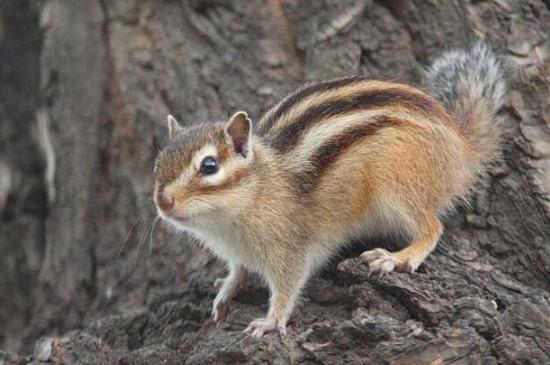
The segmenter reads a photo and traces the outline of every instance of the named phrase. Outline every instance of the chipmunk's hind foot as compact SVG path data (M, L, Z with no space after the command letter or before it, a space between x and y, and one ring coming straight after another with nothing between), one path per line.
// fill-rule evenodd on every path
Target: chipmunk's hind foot
M378 275L382 276L387 273L395 271L400 272L413 272L412 268L406 262L402 262L396 255L384 249L379 248L367 251L361 254L361 258L369 267L369 276L374 275Z
M409 246L395 253L392 253L384 249L379 248L372 250L366 251L361 255L361 259L369 265L369 275L376 274L383 275L392 271L414 273L429 253L435 248L443 230L443 226L437 217L433 217L423 220L419 227L420 234L414 239Z

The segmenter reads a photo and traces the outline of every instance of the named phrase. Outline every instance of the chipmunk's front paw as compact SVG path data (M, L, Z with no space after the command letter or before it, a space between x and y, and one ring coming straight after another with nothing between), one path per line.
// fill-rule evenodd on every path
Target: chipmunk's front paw
M226 322L229 310L229 300L227 300L222 296L218 295L215 299L213 303L212 314L214 320L218 326L225 322Z
M405 271L405 265L395 255L384 249L378 248L372 250L366 251L361 254L361 259L368 264L369 268L369 276L374 274L382 276L387 273L394 271Z
M259 319L252 321L249 325L244 331L247 334L253 337L261 337L266 333L274 331L278 331L281 336L286 335L286 326L282 325L277 325L277 321L270 319L267 318L263 319Z

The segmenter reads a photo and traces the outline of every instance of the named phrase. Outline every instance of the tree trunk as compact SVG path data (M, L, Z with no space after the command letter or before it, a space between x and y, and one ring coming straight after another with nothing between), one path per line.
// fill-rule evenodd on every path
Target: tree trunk
M47 212L35 220L30 241L45 242L44 254L37 254L40 270L31 270L30 290L33 300L27 330L4 334L4 344L23 353L34 349L33 360L57 363L143 364L147 363L202 364L232 363L361 364L389 363L394 364L543 364L550 362L550 114L547 103L550 98L550 5L543 1L391 1L206 0L171 1L43 0L39 5L42 48L39 67L41 103L25 105L26 116L13 114L12 125L39 112L40 163L28 171L48 197ZM227 325L217 329L209 318L214 279L223 273L222 265L160 224L154 226L152 196L153 139L166 140L165 117L170 112L186 124L223 119L236 110L247 110L254 120L287 93L304 82L352 74L362 74L420 84L422 69L446 49L466 47L478 38L488 41L502 57L508 84L508 102L502 112L508 127L504 158L485 188L475 195L472 206L447 217L444 238L417 273L368 278L366 268L351 256L313 278L290 324L289 336L283 339L271 335L260 341L247 338L240 334L246 323L264 312L268 294L258 282L236 299ZM2 229L20 230L24 218L17 214L9 221L2 221ZM23 363L30 358L0 355L0 363ZM24 8L29 26L38 29L38 17L29 16L35 8ZM1 303L0 316L21 309ZM36 146L20 158L37 159ZM3 12L16 6L14 1L0 3ZM17 41L21 34L5 32L4 37ZM360 242L364 249L385 243ZM24 66L31 72L38 72L38 63ZM2 235L0 247L9 247Z
M37 284L37 277L42 261L45 241L44 232L46 212L46 193L44 189L42 176L43 162L37 144L33 141L35 113L39 105L39 56L41 40L38 23L38 9L24 0L0 0L0 348L17 349L22 333L28 322L32 293Z

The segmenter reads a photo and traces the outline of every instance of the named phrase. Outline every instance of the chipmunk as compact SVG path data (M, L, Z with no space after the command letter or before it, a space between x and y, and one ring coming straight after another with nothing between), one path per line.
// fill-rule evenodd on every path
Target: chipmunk
M237 294L248 272L257 272L264 278L270 289L270 305L266 318L252 321L244 332L258 337L271 330L286 334L286 325L302 289L312 274L340 248L354 239L395 232L405 233L411 240L409 247L394 253L380 248L364 252L361 256L371 273L414 272L436 245L442 233L441 216L467 197L472 188L500 153L501 127L497 112L503 104L505 89L501 68L493 53L481 42L464 51L451 51L439 58L427 71L427 93L413 87L397 83L372 80L362 76L348 77L307 85L286 97L264 115L255 127L245 112L238 111L224 123L207 123L181 127L172 115L168 117L169 143L159 154L154 172L155 184L154 198L159 215L174 226L192 234L212 252L227 262L228 271L213 305L213 317L218 322L225 321L229 303Z

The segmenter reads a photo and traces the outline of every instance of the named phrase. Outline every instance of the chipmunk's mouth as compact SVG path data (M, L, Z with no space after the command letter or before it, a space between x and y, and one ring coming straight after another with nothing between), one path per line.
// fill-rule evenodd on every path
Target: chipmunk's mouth
M191 216L185 215L173 215L172 218L173 219L179 222L186 223L184 222L189 222L192 218Z
M158 213L162 219L169 220L167 221L172 221L175 223L187 223L191 221L192 220L192 216L179 213L179 212L170 211L166 211L161 209L157 209Z

